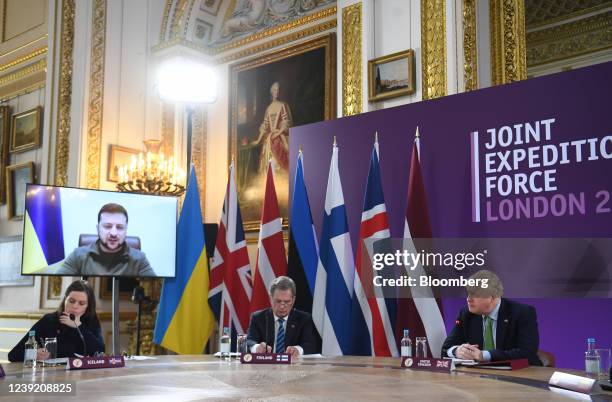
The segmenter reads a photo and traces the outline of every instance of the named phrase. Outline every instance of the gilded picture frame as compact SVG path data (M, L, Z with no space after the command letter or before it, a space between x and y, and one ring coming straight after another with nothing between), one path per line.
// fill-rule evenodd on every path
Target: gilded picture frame
M413 49L403 51L373 59L368 61L368 78L369 100L371 102L384 100L415 93L415 63Z
M301 125L334 118L336 111L336 88L335 77L336 65L335 34L331 33L252 59L234 64L230 66L229 154L228 159L229 164L234 158L237 189L245 231L251 232L259 229L265 184L267 161L273 159L275 187L284 227L288 224L288 200L289 194L288 165L296 162L288 160L289 127Z
M9 220L22 220L25 212L25 192L27 183L34 183L35 174L33 161L7 166L6 171L7 212Z
M40 147L41 143L42 113L43 107L39 106L35 108L12 116L10 143L10 153L16 153L23 152Z
M4 173L8 163L9 147L9 106L0 106L0 205L6 203L6 177Z
M121 166L129 164L133 155L137 157L141 151L134 149L117 145L110 145L109 160L107 171L107 181L114 182L118 182L119 178L118 171Z

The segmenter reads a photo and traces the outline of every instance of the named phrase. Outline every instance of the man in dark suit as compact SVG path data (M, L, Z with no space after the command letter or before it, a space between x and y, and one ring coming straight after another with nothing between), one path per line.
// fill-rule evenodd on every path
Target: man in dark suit
M293 308L295 300L296 289L294 281L290 278L285 276L280 276L273 281L269 289L271 307L254 313L251 317L247 338L248 347L252 353L288 353L295 357L305 354L312 354L317 352L317 344L313 321L310 314Z
M442 346L442 356L470 359L483 362L527 358L531 365L543 365L537 355L539 344L539 337L536 313L534 307L502 298L503 286L499 278L493 272L482 270L472 275L470 279L477 279L481 280L481 285L467 287L467 306L460 311L454 327ZM485 288L483 280L487 282Z

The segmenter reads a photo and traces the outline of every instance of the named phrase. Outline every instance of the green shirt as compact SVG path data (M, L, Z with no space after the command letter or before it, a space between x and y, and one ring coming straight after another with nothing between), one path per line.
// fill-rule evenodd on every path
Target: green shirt
M58 267L53 273L64 275L85 276L156 276L156 275L145 255L142 251L133 248L124 243L122 250L114 256L109 257L109 253L102 253L99 247L99 239L89 245L78 247L62 262L58 263Z

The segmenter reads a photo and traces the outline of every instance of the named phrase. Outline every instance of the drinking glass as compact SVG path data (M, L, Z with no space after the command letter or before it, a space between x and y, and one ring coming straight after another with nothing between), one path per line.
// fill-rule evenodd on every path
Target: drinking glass
M238 334L237 339L237 349L236 351L241 354L245 354L248 352L247 347L247 335L245 334Z
M44 341L44 348L48 351L49 355L49 357L44 361L43 362L44 366L52 366L56 365L57 353L57 338L53 337L49 338L45 338Z
M416 358L427 358L427 338L425 337L416 337Z
M610 372L611 356L611 349L607 348L594 349L599 353L600 358L600 362L599 379L609 379Z

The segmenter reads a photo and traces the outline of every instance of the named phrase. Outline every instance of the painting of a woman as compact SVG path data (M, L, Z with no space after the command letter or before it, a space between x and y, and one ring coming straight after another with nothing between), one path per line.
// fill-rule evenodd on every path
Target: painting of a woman
M253 144L260 144L261 148L259 162L259 173L265 173L267 168L268 160L272 158L275 169L281 169L288 172L289 166L289 129L292 125L292 119L290 107L287 103L279 100L279 96L280 86L278 82L274 82L270 89L272 101L265 111L263 121L259 129L259 135Z

